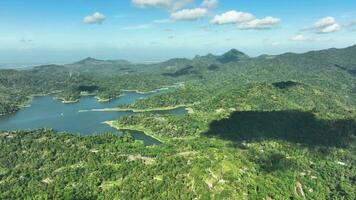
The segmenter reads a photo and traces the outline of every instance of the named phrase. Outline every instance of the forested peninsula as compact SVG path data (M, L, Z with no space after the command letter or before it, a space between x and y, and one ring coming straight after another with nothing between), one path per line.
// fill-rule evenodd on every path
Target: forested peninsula
M29 105L33 96L51 94L67 102L76 102L84 95L94 95L99 99L108 101L118 98L128 90L147 92L176 85L176 89L139 100L132 104L122 105L116 108L117 112L124 110L142 111L110 122L112 127L142 131L162 142L158 145L146 146L127 133L121 136L110 133L88 136L59 132L49 129L8 131L0 130L0 199L89 199L356 199L356 45L341 49L329 49L298 54L290 53L252 57L234 49L222 55L197 56L192 59L177 58L154 64L136 64L121 60L100 60L89 58L71 64L38 66L25 70L0 70L0 115L19 111L24 106ZM143 111L161 110L183 106L190 111L182 116Z

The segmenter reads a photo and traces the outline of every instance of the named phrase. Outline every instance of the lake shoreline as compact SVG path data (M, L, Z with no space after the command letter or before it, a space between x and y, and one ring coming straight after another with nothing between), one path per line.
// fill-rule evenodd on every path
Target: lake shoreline
M131 126L120 126L116 123L115 122L117 121L104 121L102 123L107 125L115 129L120 130L137 131L143 132L146 135L162 143L166 142L166 140L160 137L155 134L150 132L150 131L143 127Z
M158 108L142 109L124 108L106 108L100 109L82 110L77 111L80 112L125 112L142 113L148 112L163 111L168 111L177 109L182 108L184 108L189 113L193 113L192 108L191 108L186 105L179 105L177 106L171 106Z
M169 86L164 86L161 88L146 92L137 90L126 90L128 89L120 90L124 93L112 98L104 99L98 96L94 93L86 94L80 94L80 98L73 100L66 100L65 98L57 96L58 97L53 97L54 99L62 101L63 104L67 104L78 103L81 99L81 97L86 96L94 96L97 100L98 102L102 103L106 103L118 98L119 98L125 95L125 92L134 92L138 94L151 94L164 90L168 90L171 88L181 87L184 86L184 82L179 82ZM19 111L23 108L30 107L34 97L40 97L47 96L60 93L64 91L58 90L56 91L51 92L44 94L33 94L26 96L27 100L22 103L18 105L17 105L19 109L6 113L0 113L0 116L4 116L8 115L13 114ZM167 110L171 110L169 109L164 109L161 111ZM155 111L159 111L161 110L157 110ZM131 112L136 112L134 111L133 111Z
M168 90L171 88L174 88L183 86L185 84L182 82L172 85L168 86L164 86L161 88L160 88L145 92L145 91L134 90L130 90L126 89L121 90L122 94L119 95L115 97L104 99L106 98L102 98L96 94L86 94L84 95L80 94L80 97L87 96L94 96L97 100L99 102L106 103L104 102L109 102L113 100L121 97L125 95L125 92L135 92L135 93L144 95L149 94L153 94L159 92L159 91ZM61 102L66 104L73 103L78 103L80 100L80 98L75 100L65 100L64 98L58 97L56 98L63 101ZM56 93L58 93L57 91Z
M62 91L57 90L49 93L43 94L28 95L21 107L17 106L13 112L3 113L1 116L9 115L9 118L4 117L7 121L0 125L1 130L11 130L38 129L46 127L56 130L60 132L77 133L85 135L98 134L115 129L133 131L132 135L135 139L150 143L161 143L165 140L144 127L117 127L116 124L110 123L103 124L102 121L116 120L128 115L132 115L132 112L148 112L161 111L160 113L166 114L179 115L188 113L184 110L186 105L172 106L161 108L157 108L142 110L139 109L128 112L98 113L78 114L78 110L85 108L91 109L96 108L103 108L107 107L113 109L102 109L105 111L111 111L134 103L140 99L148 97L157 94L157 95L175 90L176 86L162 88L149 92L131 91L127 90L117 98L113 98L113 103L101 104L98 102L105 100L100 98L94 93L84 92L80 93L80 98L72 100L67 100L60 96ZM79 124L83 117L84 120L81 125ZM18 113L20 114L10 115L13 113ZM27 117L35 115L37 117ZM85 98L91 98L87 101ZM65 106L62 104L70 104ZM65 119L67 116L69 120Z

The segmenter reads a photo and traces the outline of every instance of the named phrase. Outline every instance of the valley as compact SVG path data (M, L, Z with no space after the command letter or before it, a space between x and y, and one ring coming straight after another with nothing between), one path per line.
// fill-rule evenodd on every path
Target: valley
M176 199L356 199L356 193L354 189L356 173L356 78L353 72L356 65L356 45L341 49L330 49L299 54L287 53L280 55L251 57L234 49L222 55L197 56L192 59L172 59L161 63L147 64L135 64L121 60L99 60L88 58L72 64L39 66L28 70L0 70L0 112L5 115L0 118L0 187L2 199L69 199L74 196L78 199ZM22 108L34 95L54 93L50 96L34 97L31 108ZM140 141L146 137L157 140L157 145L148 145ZM118 130L138 131L142 134L129 133L115 134ZM64 104L53 97L66 101L80 101L76 103ZM76 118L70 117L63 121L68 113ZM96 99L107 101L100 103Z

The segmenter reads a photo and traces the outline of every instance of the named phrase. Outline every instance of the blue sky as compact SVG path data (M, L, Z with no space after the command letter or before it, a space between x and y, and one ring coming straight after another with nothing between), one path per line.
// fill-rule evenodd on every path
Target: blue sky
M252 56L263 54L277 54L289 51L297 52L334 47L345 47L356 43L356 0L300 0L296 1L274 0L141 0L0 0L0 63L22 63L70 62L90 56L102 59L126 59L139 62L144 61L157 61L175 57L192 57L197 54L215 53L220 54L232 48L241 50Z

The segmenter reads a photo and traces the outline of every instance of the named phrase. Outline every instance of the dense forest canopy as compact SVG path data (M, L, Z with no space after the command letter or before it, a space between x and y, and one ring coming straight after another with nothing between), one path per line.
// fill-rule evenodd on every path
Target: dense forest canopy
M68 133L59 133L46 129L40 130L8 132L4 130L0 135L0 199L70 199L74 196L78 199L254 199L355 199L356 171L356 45L342 49L330 49L299 54L289 53L273 56L249 57L236 49L219 56L210 54L189 59L172 59L165 62L152 64L135 64L122 60L100 60L89 58L72 64L39 66L28 70L0 70L0 114L15 112L30 101L32 96L52 93L65 101L76 101L83 95L92 94L103 100L115 99L126 90L135 90L146 92L180 83L177 89L137 101L133 104L121 106L121 109L145 110L186 107L190 114L179 116L144 112L114 120L111 124L115 128L139 130L162 141L161 145L146 147L141 143L133 140L129 134L121 137L110 134L86 137L72 135Z

